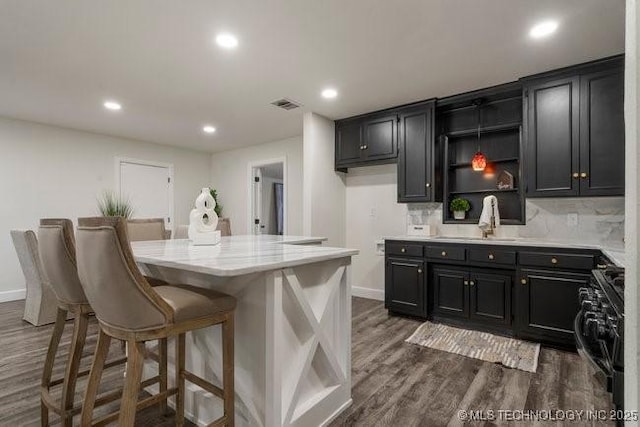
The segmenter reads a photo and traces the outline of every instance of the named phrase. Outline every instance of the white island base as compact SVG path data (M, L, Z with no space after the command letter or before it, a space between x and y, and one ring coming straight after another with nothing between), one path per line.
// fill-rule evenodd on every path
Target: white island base
M292 426L309 427L325 425L351 404L350 342L351 326L350 256L275 270L225 277L142 263L147 273L173 283L184 283L218 290L236 297L238 301L235 317L235 399L236 426ZM187 334L187 369L221 386L221 347L220 326L215 326ZM195 423L203 426L222 415L221 400L188 383L185 398L185 415ZM145 377L158 370L155 361L145 364ZM173 348L169 347L169 373L173 373Z

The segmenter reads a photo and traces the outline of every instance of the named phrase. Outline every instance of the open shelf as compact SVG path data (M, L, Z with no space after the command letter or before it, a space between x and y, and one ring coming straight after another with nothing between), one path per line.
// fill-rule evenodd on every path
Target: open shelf
M472 194L491 193L512 192L518 192L519 190L518 188L508 189L499 189L495 188L497 189L484 189L480 190L462 191L451 191L448 193L454 195L465 194Z
M519 131L521 124L520 122L511 122L513 123L508 123L496 125L477 128L473 128L455 131L452 131L446 134L449 138L455 137L459 137L477 135L479 131L481 135L484 134L494 132L500 132L513 130L517 130Z
M492 159L488 159L487 163L492 164L511 162L518 162L520 158L516 157L506 157L508 158ZM454 163L449 165L450 168L471 167L471 162L464 162L460 163Z

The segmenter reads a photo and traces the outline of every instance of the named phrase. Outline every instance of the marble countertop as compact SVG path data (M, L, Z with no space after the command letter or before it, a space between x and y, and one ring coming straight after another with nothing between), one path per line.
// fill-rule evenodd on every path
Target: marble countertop
M610 248L595 244L591 244L563 241L557 241L545 239L523 238L495 238L491 237L484 239L477 237L460 237L438 236L403 236L384 237L384 240L392 240L413 241L437 243L451 243L510 246L529 246L559 248L586 249L591 249L600 250L615 264L621 267L625 267L625 252L623 248Z
M309 244L320 243L327 238L296 236L250 235L223 237L220 244L212 246L193 246L187 239L131 242L135 260L139 263L174 268L218 276L234 276L289 267L357 255L359 250L323 246L319 245L305 246Z

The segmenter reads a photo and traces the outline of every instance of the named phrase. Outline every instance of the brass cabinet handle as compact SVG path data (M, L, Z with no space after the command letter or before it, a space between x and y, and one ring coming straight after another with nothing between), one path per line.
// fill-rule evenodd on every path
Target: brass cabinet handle
M521 279L521 284L524 285L528 284L527 283L527 280L524 278Z
M403 253L407 252L406 251L406 250L403 246L401 249L402 254Z
M588 177L586 176L588 176L586 172L582 172L581 174L580 172L580 177L584 179Z
M464 283L463 281L464 285L469 285L469 281L465 280L464 279Z
M599 263L596 265L597 269L606 269L607 267L607 265L605 264L601 264Z
M446 251L442 251L441 254L441 256L446 257L447 255Z
M364 145L363 148L364 149L366 150L368 147L368 145Z
M420 274L422 273L422 269L420 268L419 267L417 271L419 275Z
M363 150L364 148L365 147L361 145L359 148L361 149L359 150Z
M579 178L579 173L575 172L572 174L572 176L574 179Z
M430 183L426 183L426 188L430 188L431 186L431 184Z
M554 257L551 258L551 263L553 264L557 264L558 260Z
M472 287L473 285L474 287L475 283L474 281L470 281L469 283Z
M488 257L489 260L494 260L494 256L493 254L489 254Z

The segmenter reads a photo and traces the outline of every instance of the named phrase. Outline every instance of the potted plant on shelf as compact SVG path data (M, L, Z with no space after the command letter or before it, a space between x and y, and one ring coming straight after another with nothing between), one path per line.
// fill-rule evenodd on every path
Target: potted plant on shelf
M468 200L458 197L456 197L451 201L450 206L450 211L453 211L454 219L461 220L465 219L466 212L470 210L471 206Z

